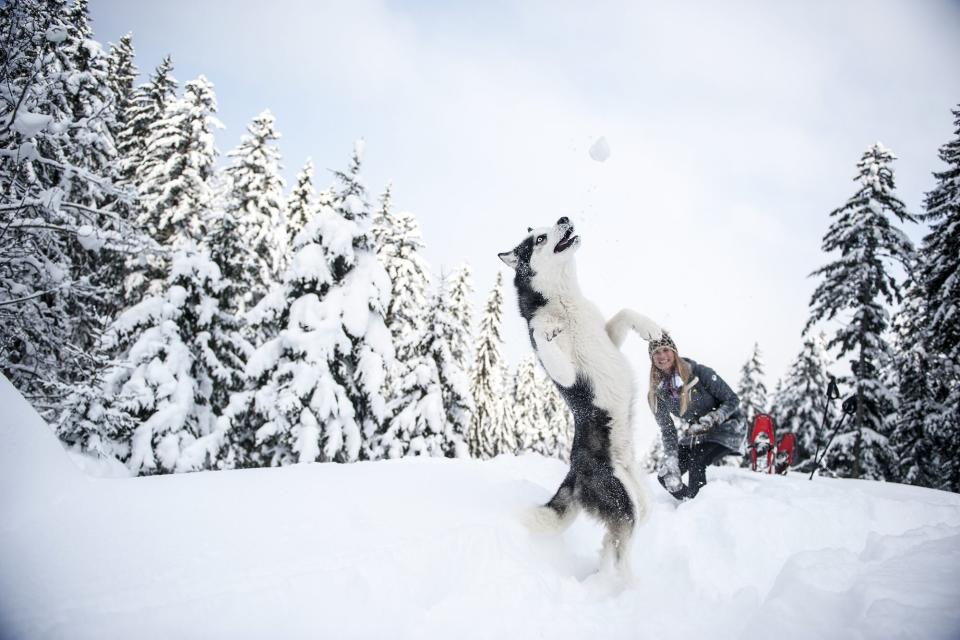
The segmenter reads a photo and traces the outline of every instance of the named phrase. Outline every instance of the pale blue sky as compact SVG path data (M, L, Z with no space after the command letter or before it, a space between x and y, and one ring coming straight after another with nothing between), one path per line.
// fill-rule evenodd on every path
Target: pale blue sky
M269 106L277 120L288 183L308 155L318 167L320 187L328 183L322 169L344 168L355 138L366 138L365 176L373 200L392 179L397 207L415 212L422 225L429 260L437 270L470 262L481 303L502 266L495 254L513 246L530 226L543 226L566 214L580 226L583 242L578 259L583 290L609 315L629 305L671 328L683 353L712 365L733 385L756 339L766 355L770 388L797 352L814 280L805 277L827 260L818 250L831 211L853 193L855 165L863 151L878 139L895 152L898 194L916 212L939 164L936 149L952 137L952 109L960 100L960 4L945 2L712 2L646 3L488 2L466 3L219 1L114 2L90 0L96 37L104 43L132 31L141 72L149 72L166 52L172 54L180 84L202 73L214 83L225 128L217 137L222 153L236 145L248 120ZM530 348L510 291L504 321L508 355L513 362ZM632 339L626 344L645 390L646 345ZM601 134L610 142L611 156L604 164L591 160L586 149Z

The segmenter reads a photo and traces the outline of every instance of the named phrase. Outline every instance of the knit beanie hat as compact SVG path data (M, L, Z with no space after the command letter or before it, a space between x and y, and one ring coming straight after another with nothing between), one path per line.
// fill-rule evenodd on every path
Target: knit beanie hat
M678 354L677 345L666 331L662 331L662 335L660 339L653 339L648 342L648 355L652 358L653 353L658 349L664 347L671 349L674 353Z

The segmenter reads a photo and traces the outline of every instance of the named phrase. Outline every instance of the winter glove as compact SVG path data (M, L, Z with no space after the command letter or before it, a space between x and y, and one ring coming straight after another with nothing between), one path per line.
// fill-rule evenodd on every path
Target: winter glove
M672 493L680 491L683 486L680 476L680 472L677 458L672 456L666 458L661 465L658 471L658 480Z
M705 433L711 429L722 421L721 417L716 410L699 418L698 422L691 426L691 432L698 435Z

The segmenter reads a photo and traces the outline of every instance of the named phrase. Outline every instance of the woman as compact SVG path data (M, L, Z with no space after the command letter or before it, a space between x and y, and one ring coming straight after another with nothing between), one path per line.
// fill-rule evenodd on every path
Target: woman
M664 460L658 472L658 480L677 499L693 498L706 483L705 467L725 455L739 454L745 433L739 399L735 392L710 368L679 356L675 342L664 331L661 339L649 341L648 349L651 360L649 403L661 430ZM677 416L688 424L690 434L678 442L677 431L671 416ZM680 475L689 471L688 483L684 486Z

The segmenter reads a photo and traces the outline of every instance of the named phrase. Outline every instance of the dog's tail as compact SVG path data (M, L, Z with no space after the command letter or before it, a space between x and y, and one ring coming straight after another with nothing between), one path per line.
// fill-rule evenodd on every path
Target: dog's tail
M622 309L607 322L605 328L610 339L618 348L622 345L629 331L634 330L643 340L659 339L662 335L662 330L659 325L647 317L630 309Z
M546 505L539 506L529 511L524 518L524 524L532 531L536 533L557 533L566 529L573 521L579 511L579 506L575 499L574 494L576 479L575 473L571 469L555 494Z

